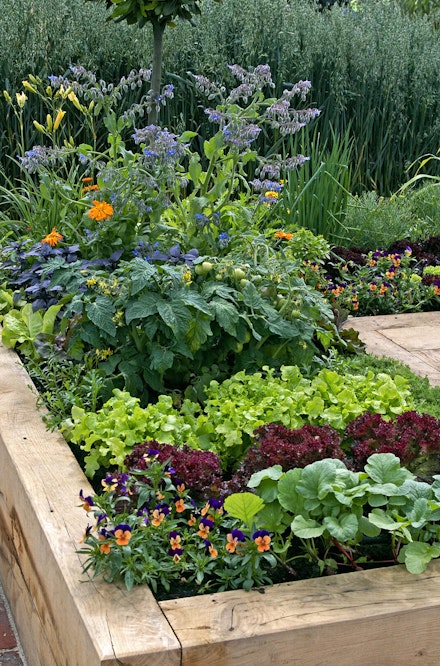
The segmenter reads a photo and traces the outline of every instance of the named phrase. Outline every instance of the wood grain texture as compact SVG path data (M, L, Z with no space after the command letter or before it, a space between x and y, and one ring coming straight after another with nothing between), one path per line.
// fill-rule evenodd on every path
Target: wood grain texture
M0 347L0 575L14 615L30 666L206 666L246 666L265 665L316 666L440 666L440 561L432 562L426 573L416 577L397 567L296 582L249 592L237 591L156 603L147 587L136 588L129 593L121 586L111 586L98 581L82 583L77 549L87 521L83 510L78 508L78 489L89 495L91 488L62 437L47 432L35 408L35 397L29 389L30 380L13 353ZM364 334L378 335L371 321Z
M437 626L440 613L440 563L435 561L424 575L411 576L401 567L353 573L280 585L265 589L265 593L241 591L159 602L182 644L184 666L223 666L227 664L250 666L256 663L295 666L424 666L438 666L440 662L440 633Z
M94 666L124 664L143 666L153 663L163 666L180 664L180 646L149 589L138 588L129 593L124 588L99 582L84 582L77 550L87 522L86 514L79 507L78 493L81 488L89 495L92 491L68 446L60 435L48 432L35 408L35 396L29 388L30 380L12 352L0 347L0 574L30 666Z

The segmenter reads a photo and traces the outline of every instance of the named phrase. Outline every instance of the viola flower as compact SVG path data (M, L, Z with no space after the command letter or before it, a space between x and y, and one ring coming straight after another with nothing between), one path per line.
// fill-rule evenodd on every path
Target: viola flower
M84 542L90 534L91 533L93 528L91 525L87 525L83 537L80 541L80 543L84 543Z
M255 543L257 547L258 552L264 552L270 550L271 537L268 531L264 530L260 530L253 533L252 538Z
M115 527L114 534L116 538L116 545L124 546L128 544L132 536L131 527L126 524L120 524Z
M222 501L218 500L214 498L212 498L207 501L205 505L201 510L201 515L206 516L209 512L213 510L222 516L223 510ZM209 521L214 519L208 515Z
M169 536L170 546L170 550L175 551L180 551L179 555L180 554L182 553L181 544L181 537L180 533L175 530L174 530L170 532Z
M111 547L111 543L108 542L106 540L106 536L100 534L98 538L101 541L106 541L105 543L102 543L99 548L100 552L106 555L110 553Z
M245 535L241 530L237 529L233 529L231 533L227 534L226 538L228 542L225 547L228 552L232 554L236 552L237 547L239 543L245 541Z
M170 548L168 551L168 555L173 557L173 561L176 563L179 562L183 553L183 549L181 548Z
M197 533L199 537L205 538L208 536L210 529L214 526L214 522L208 518L202 518L199 523L199 528Z
M179 498L175 503L175 509L177 513L180 513L186 510L186 509L183 498Z
M79 495L80 499L83 503L83 507L86 512L89 512L91 509L91 507L95 506L95 505L91 496L84 496L83 491L81 488Z
M218 552L212 544L208 539L204 539L204 542L207 552L210 552L209 553L213 559L216 559L218 555Z
M192 514L189 520L187 522L190 527L195 525L197 521L196 517Z
M101 481L101 485L102 485L105 491L110 492L114 491L117 487L118 485L118 481L116 478L109 474L107 474L105 478Z
M114 214L114 210L112 206L108 203L104 201L92 200L93 208L89 209L88 216L92 219L99 221L105 220L109 218Z
M56 227L53 227L50 233L45 236L46 237L42 239L41 243L50 245L52 247L56 246L64 237L58 232L57 233Z

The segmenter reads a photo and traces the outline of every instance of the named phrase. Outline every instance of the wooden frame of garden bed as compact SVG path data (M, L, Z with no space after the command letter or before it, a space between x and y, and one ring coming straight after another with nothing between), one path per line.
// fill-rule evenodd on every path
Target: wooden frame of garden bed
M402 566L290 583L248 592L236 591L157 603L148 588L136 588L129 593L122 587L83 580L77 548L87 520L77 498L81 487L86 495L92 490L62 436L47 432L35 405L35 389L14 353L0 346L0 576L16 623L29 666L200 666L261 665L318 666L437 666L440 662L440 562L432 562L425 575L409 575Z

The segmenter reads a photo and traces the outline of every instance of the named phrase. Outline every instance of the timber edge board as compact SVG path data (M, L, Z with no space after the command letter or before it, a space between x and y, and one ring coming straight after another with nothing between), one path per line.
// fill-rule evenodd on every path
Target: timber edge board
M440 561L432 562L424 574L410 575L400 566L282 584L248 592L236 591L157 602L148 588L142 586L127 592L123 586L108 585L98 580L84 582L77 551L87 520L77 498L81 487L86 495L92 490L64 439L59 434L47 432L36 407L36 391L14 352L0 345L0 577L16 623L29 666L206 666L254 665L331 666L436 666L440 663L440 633L437 626L440 613Z

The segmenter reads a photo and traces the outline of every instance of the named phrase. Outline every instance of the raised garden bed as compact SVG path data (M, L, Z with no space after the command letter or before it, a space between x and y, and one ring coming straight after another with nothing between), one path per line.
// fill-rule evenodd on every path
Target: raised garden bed
M440 562L433 562L423 575L409 575L402 566L288 583L249 592L237 591L158 602L147 588L136 588L129 592L123 587L96 581L85 583L76 551L87 520L77 498L80 487L88 495L92 490L64 439L58 434L47 432L35 406L36 397L29 378L13 352L0 346L0 576L12 609L29 666L160 666L164 665L195 666L218 666L267 664L297 666L367 666L382 664L389 666L438 666L440 656L440 634L437 629L440 610Z

